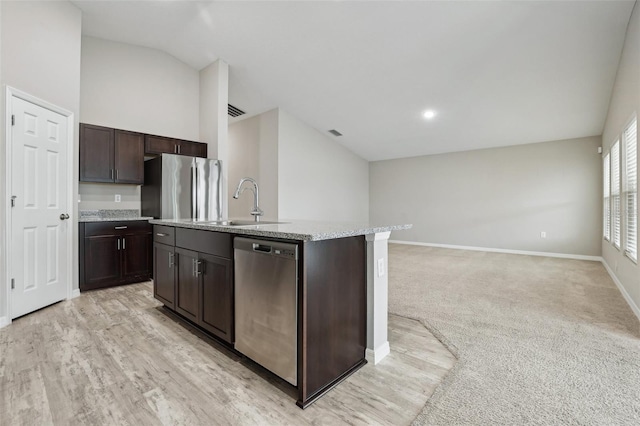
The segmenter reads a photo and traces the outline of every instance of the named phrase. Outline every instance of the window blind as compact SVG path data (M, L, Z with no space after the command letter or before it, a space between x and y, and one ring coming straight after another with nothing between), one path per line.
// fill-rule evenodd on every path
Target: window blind
M611 154L607 153L604 158L603 165L603 235L606 240L610 241L611 231L610 189L610 155Z
M624 192L625 210L625 253L635 261L637 258L637 121L635 118L624 131L625 155Z
M620 143L618 139L614 144L611 150L611 195L612 235L612 242L615 247L620 248L621 227L620 208Z

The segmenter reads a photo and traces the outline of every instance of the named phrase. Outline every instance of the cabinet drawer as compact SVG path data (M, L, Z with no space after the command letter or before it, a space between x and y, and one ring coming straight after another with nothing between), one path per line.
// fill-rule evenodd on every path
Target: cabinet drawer
M152 229L151 225L146 221L119 221L117 222L95 222L85 223L85 237L100 235L120 235L134 233L150 233Z
M175 246L175 229L174 227L158 225L154 225L154 242L159 243L165 244L171 246Z
M229 259L231 259L232 251L231 235L227 233L181 228L176 228L175 240L176 246L191 250L209 254Z

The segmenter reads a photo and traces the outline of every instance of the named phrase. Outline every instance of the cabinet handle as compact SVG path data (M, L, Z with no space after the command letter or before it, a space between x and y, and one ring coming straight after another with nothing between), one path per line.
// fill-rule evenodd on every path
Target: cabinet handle
M162 237L166 237L169 235L165 233L156 233L157 236Z
M198 260L198 261L195 262L195 272L196 277L202 274L204 272L200 270L200 266L204 263L203 262Z
M177 154L178 152L178 146L176 145L174 145L174 154Z
M123 237L122 239L122 249L125 250L126 248L126 241Z
M129 227L127 226L117 226L113 228L117 230L127 229Z
M194 259L192 259L192 272L193 276L197 276L196 273L196 260Z
M118 180L118 170L117 168L115 172L116 180Z
M178 154L181 154L181 145L179 145L177 146L178 152Z
M120 240L118 237L117 242L117 250L120 250Z
M110 169L110 172L111 180L114 180L114 170L112 169Z
M174 253L170 252L168 253L169 261L169 268L172 268L174 265Z

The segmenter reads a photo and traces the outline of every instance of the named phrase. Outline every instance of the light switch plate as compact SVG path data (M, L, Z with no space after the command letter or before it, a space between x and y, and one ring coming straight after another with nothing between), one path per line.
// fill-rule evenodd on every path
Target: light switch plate
M379 258L377 262L377 267L378 277L380 277L384 276L384 260L383 258Z

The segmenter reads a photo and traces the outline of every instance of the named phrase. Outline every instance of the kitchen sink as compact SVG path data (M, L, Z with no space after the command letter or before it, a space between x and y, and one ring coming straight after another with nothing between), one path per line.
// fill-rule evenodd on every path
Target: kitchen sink
M204 221L199 223L210 225L231 226L251 226L262 225L279 224L283 224L288 222L265 221L261 221L257 222L253 220L222 220L218 221Z

